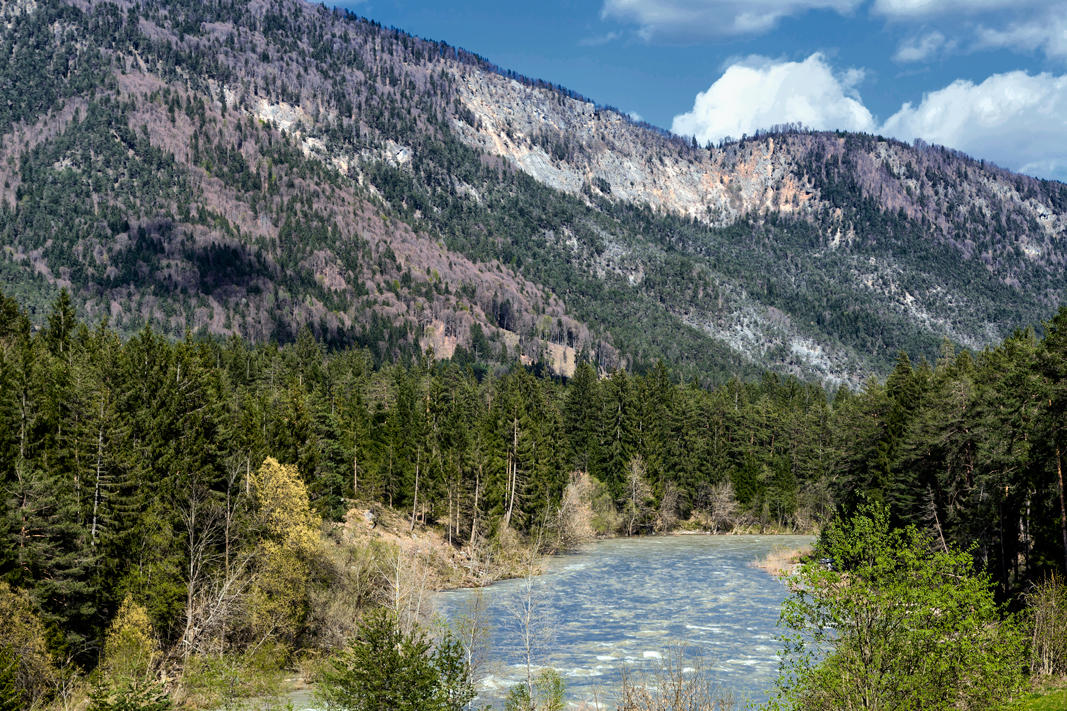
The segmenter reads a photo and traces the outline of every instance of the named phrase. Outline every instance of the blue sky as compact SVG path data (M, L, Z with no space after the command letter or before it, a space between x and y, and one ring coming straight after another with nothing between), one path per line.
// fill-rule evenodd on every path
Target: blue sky
M551 0L513 3L485 0L454 0L449 4L424 0L366 0L344 6L385 25L469 49L504 67L559 84L675 132L715 141L777 123L798 121L815 128L860 130L947 145L1007 167L1042 177L1067 179L1067 1L999 0Z

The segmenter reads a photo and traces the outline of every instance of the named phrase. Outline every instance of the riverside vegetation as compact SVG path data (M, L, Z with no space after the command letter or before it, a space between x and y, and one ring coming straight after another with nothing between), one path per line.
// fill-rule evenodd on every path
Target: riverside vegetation
M38 331L11 298L0 301L0 443L5 491L0 569L6 624L0 633L6 703L13 706L75 705L95 684L94 708L112 708L108 689L134 687L147 708L164 688L185 706L212 705L267 693L283 667L306 667L359 634L371 609L387 607L406 645L435 670L443 663L420 640L421 609L433 582L416 556L383 542L350 542L341 523L355 501L402 521L397 528L436 526L444 542L466 548L466 561L523 561L522 539L550 548L574 545L597 533L641 534L687 525L722 531L738 526L805 530L878 504L877 526L913 531L875 556L900 548L909 557L863 572L828 533L829 556L846 562L845 590L871 602L895 595L890 572L929 559L942 579L975 579L961 594L982 595L985 625L996 611L993 598L1028 611L1030 670L1035 676L1064 674L1063 588L1046 577L1064 570L1060 452L1067 411L1067 310L1047 325L1044 340L1023 331L1000 346L974 355L947 347L937 364L913 367L904 355L886 382L871 380L861 392L827 393L818 386L776 376L709 389L673 382L662 364L643 374L617 371L600 376L585 362L567 382L517 363L484 371L429 357L379 368L360 350L327 351L306 332L291 346L251 346L238 339L169 341L146 329L124 342L105 325L80 324L64 294ZM816 575L806 588L841 586ZM920 566L916 580L933 580Z

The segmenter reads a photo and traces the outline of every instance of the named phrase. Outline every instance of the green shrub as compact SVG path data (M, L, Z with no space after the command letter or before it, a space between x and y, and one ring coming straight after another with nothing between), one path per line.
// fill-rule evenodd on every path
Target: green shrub
M242 708L251 699L261 699L262 705L270 707L281 705L287 689L285 668L289 658L289 650L284 644L268 641L243 653L221 656L207 655L191 657L183 675L183 703L203 708L224 709Z
M172 711L174 704L169 694L165 692L159 683L150 681L132 681L115 687L99 686L90 695L89 711Z
M555 669L549 668L541 671L533 682L533 696L526 683L517 684L510 689L505 701L505 711L562 711L566 708L565 693L565 680Z
M464 659L462 646L448 634L435 647L420 630L404 633L393 614L381 608L367 614L347 648L339 653L324 672L316 696L329 709L341 709L345 711L457 711L465 707L474 697L473 683Z
M1021 692L1023 679L1024 639L1013 618L1003 618L988 577L974 573L971 554L936 550L917 528L890 529L886 507L871 505L849 520L835 521L822 538L815 555L791 581L791 595L783 606L780 625L787 628L778 695L771 708L813 709L867 708L933 711L939 709L990 709L1003 707Z
M0 711L17 711L22 708L21 694L17 685L18 660L11 647L0 647Z

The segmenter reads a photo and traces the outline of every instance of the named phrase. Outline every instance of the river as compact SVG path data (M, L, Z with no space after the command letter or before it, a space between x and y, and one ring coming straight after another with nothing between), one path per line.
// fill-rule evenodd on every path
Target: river
M806 536L725 536L685 535L610 540L594 543L581 552L550 558L545 574L533 581L535 607L544 614L547 643L535 659L537 667L552 666L564 676L571 702L592 701L594 691L611 696L622 666L641 668L660 659L669 644L687 643L691 652L699 651L717 680L739 700L765 701L778 670L776 628L780 607L787 594L784 584L751 564L777 547L798 548L814 540ZM500 707L509 687L526 677L525 657L521 651L514 618L508 608L522 597L523 580L499 582L485 590L493 633L491 657L501 661L479 687L479 702ZM437 609L447 619L468 610L474 591L458 590L438 594Z

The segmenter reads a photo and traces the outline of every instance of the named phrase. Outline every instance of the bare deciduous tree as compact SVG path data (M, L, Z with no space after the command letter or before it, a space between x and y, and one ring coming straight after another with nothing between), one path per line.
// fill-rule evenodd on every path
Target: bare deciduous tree
M672 482L667 482L664 487L664 491L656 515L654 523L654 529L658 532L668 531L673 529L678 523L678 511L680 500L679 492L676 486Z
M516 587L503 603L509 619L509 627L517 642L518 649L525 662L527 676L526 683L531 699L534 694L534 680L533 669L535 662L554 640L556 631L556 622L546 602L544 582L540 577L537 565L537 553L540 547L540 535L537 542L530 547L524 576L520 578Z
M200 637L203 630L200 626L200 600L209 581L208 573L218 557L215 546L216 538L222 526L222 517L218 506L210 500L207 490L194 483L180 509L180 514L186 533L187 576L185 624L180 646L182 656L187 664L190 655L198 650Z
M472 680L476 684L488 675L492 664L491 651L492 629L488 598L482 589L475 589L471 595L467 596L465 608L451 619L450 626L451 634L461 643L464 653L464 660Z
M565 489L558 509L554 526L557 536L557 544L562 551L577 548L594 539L596 534L592 524L593 516L592 502L595 491L595 485L589 474L583 471L576 471L571 474L570 481Z
M425 626L432 617L434 612L433 595L435 589L433 569L416 552L406 552L399 548L386 557L380 573L389 581L383 604L393 611L400 626L404 633L408 634Z
M707 497L706 511L713 534L718 533L720 529L727 530L731 529L736 525L739 507L732 482L728 479L711 487Z
M664 651L662 659L649 668L639 671L624 668L620 683L617 707L620 711L727 711L738 707L731 694L714 681L711 671L701 655L693 655L687 645L670 644Z
M646 467L640 455L636 455L630 461L627 467L626 477L626 491L623 503L626 520L627 536L631 536L644 521L648 514L652 492L646 478Z

